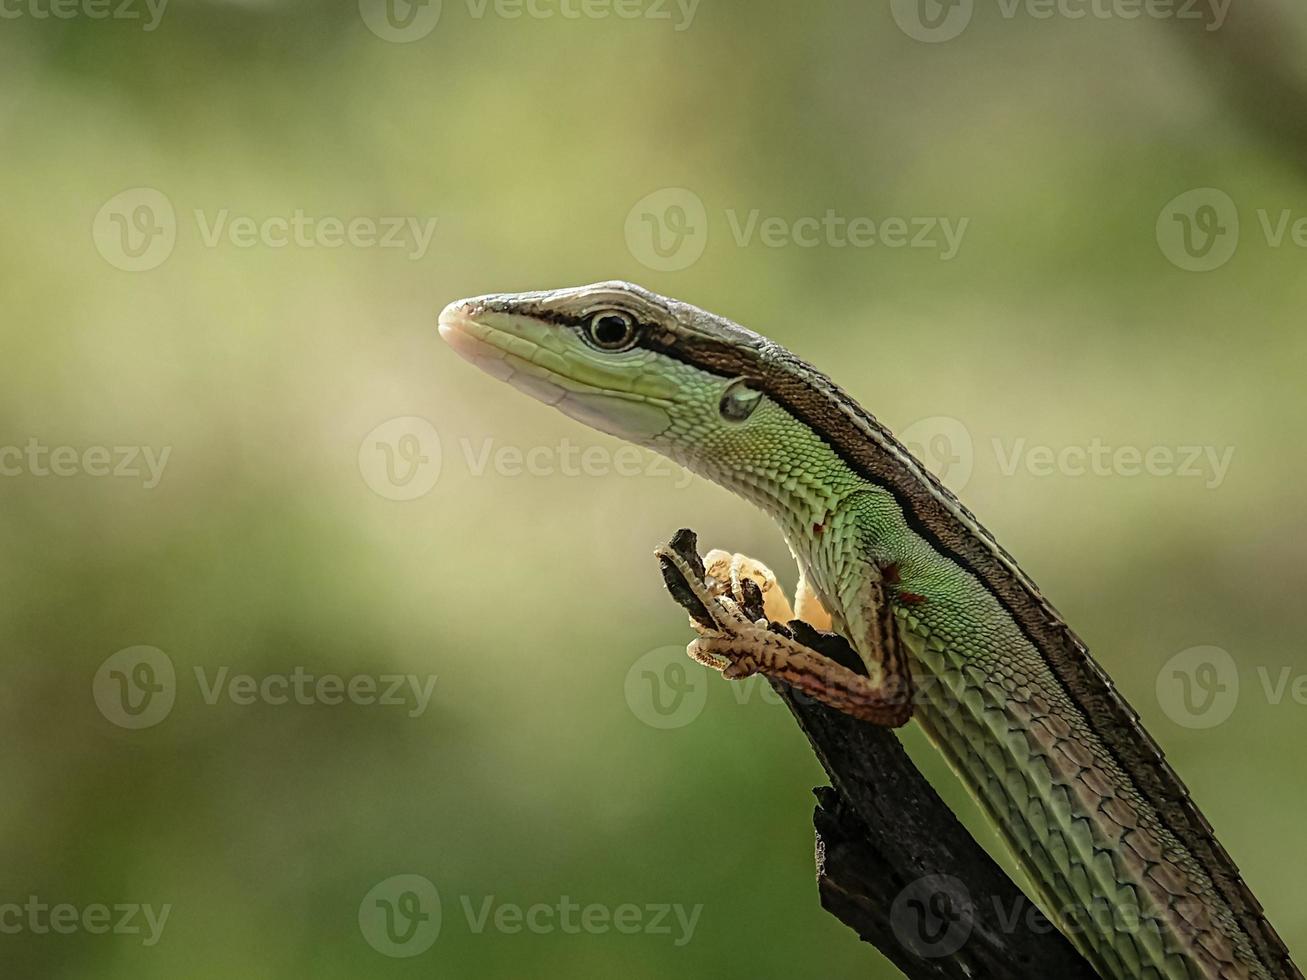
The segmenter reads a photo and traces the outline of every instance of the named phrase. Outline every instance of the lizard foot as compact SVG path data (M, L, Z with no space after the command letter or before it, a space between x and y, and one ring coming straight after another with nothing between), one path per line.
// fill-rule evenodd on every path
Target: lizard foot
M767 615L764 586L784 600L769 569L743 556L716 551L709 553L707 567L696 551L697 540L692 531L681 530L669 544L656 550L666 585L676 601L686 609L699 638L690 643L686 653L696 661L721 672L728 679L741 679L760 672L843 712L880 725L898 726L911 716L910 681L897 674L871 679L848 642L836 634L820 632L801 620L791 620L787 626L773 621Z

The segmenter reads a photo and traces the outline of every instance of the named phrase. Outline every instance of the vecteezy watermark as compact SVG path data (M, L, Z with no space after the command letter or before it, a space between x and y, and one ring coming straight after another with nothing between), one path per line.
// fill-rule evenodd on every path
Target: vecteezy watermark
M1006 20L1024 17L1034 21L1069 20L1203 20L1206 31L1215 31L1223 26L1232 0L991 0L999 15ZM890 0L891 13L899 28L912 39L928 43L946 42L960 36L971 23L978 4L977 0Z
M632 664L625 677L624 694L628 706L636 718L655 729L677 729L689 725L699 717L706 704L710 678L705 667L688 657L685 645L658 647L644 654Z
M1061 445L1031 444L1025 437L1011 438L991 437L989 444L998 473L1005 478L1023 473L1033 477L1153 477L1201 480L1204 489L1217 489L1225 482L1236 447L1195 444L1116 444L1096 435L1086 442ZM935 416L916 421L902 431L899 441L937 477L956 492L962 490L974 474L978 450L968 427L955 417Z
M685 728L698 719L706 707L709 689L716 683L724 683L735 705L742 706L760 703L775 707L785 702L763 674L722 682L715 681L715 673L690 657L685 646L668 645L656 648L641 655L628 670L624 679L623 691L628 708L637 719L652 728L666 730ZM799 703L815 704L817 699L796 690L790 690L789 697Z
M782 697L763 674L727 681L717 681L715 672L688 656L686 646L669 645L656 648L641 655L631 666L625 675L623 689L628 708L637 719L652 728L666 730L685 728L698 719L706 708L709 688L716 684L724 684L735 706L744 706L759 703L774 707L784 704ZM819 703L813 696L791 689L788 697L802 705Z
M1234 255L1238 247L1240 235L1239 211L1233 199L1223 191L1213 188L1197 188L1178 195L1164 206L1158 216L1155 227L1156 240L1164 256L1176 266L1187 271L1211 271L1225 265Z
M622 903L615 905L594 902L581 904L564 895L551 902L537 902L527 905L503 901L490 894L474 900L472 896L462 895L460 903L470 931L477 936L488 931L504 934L516 934L524 931L539 935L562 933L568 935L601 935L613 932L626 935L668 936L675 947L683 947L691 941L703 908L702 902L688 907L679 903Z
M873 247L926 249L938 252L940 260L948 261L955 257L971 219L963 217L955 222L947 216L896 217L844 216L829 208L820 216L803 216L792 219L776 215L764 216L758 208L743 212L728 208L724 213L731 230L732 239L738 247L745 248L756 242L768 248L796 247L803 248L869 248Z
M358 917L360 931L370 946L382 954L396 958L406 958L419 955L429 949L439 936L442 922L442 909L438 889L428 878L414 874L399 874L383 880L371 888L360 903Z
M675 31L682 32L691 26L701 0L463 0L467 16L478 21L491 16L505 20L613 20L670 22ZM431 33L439 22L443 6L441 0L359 0L360 14L368 29L383 40L398 43L408 43L422 39Z
M310 215L299 207L283 214L261 215L235 214L227 207L214 210L195 209L191 212L202 246L212 249L226 246L241 249L317 249L402 250L408 260L419 261L427 255L436 230L438 218L397 215ZM118 193L101 207L93 223L93 240L101 256L115 267L132 273L155 269L169 258L175 247L179 225L177 213L170 199L156 188L140 187Z
M701 0L465 0L467 11L472 18L480 20L491 14L499 19L567 20L640 20L670 23L676 32L683 32L692 25Z
M698 719L706 707L709 687L719 683L730 692L731 704L742 706L758 703L771 707L781 706L786 702L767 677L760 673L728 681L715 681L714 672L690 658L685 646L665 646L646 652L628 669L624 682L624 694L629 709L637 719L652 728L666 730L685 728ZM920 675L914 680L913 703L932 707L936 711L950 714L966 710L965 691L951 686L946 679ZM810 705L821 704L815 696L790 688L785 696L794 703Z
M902 889L891 905L891 928L901 944L923 958L950 957L965 945L983 917L985 931L1008 935L1023 933L1043 936L1058 930L1047 915L1022 894L1009 899L989 894L983 902L976 901L963 881L949 874L931 874L914 880ZM1160 934L1170 917L1193 913L1154 905L1145 898L1142 903L1117 895L1090 895L1082 901L1066 903L1053 910L1062 932L1069 937L1085 934Z
M141 729L151 727L164 720L172 710L176 695L176 678L173 662L163 651L151 646L139 645L119 650L101 662L92 682L92 694L101 714L113 724L129 729Z
M1202 479L1205 490L1219 488L1226 478L1235 446L1159 445L1144 447L1132 445L1113 446L1094 436L1087 445L1070 445L1059 447L1027 444L1024 438L1012 439L1005 448L1002 440L994 437L992 444L1000 473L1005 476L1015 475L1020 468L1035 477L1060 476L1133 477L1142 476Z
M723 208L722 215L735 247L863 249L876 248L929 250L944 262L957 256L971 219L942 216L890 216L846 215L829 208L819 215L787 216L763 213L762 209ZM681 271L696 263L706 248L709 232L709 213L701 197L687 188L672 187L656 190L637 201L625 216L624 235L631 256L654 271Z
M443 458L442 443L438 432L430 422L420 417L405 416L390 419L374 428L361 440L357 457L359 470L366 484L377 494L387 499L401 501L417 499L428 494L440 478Z
M694 476L667 458L636 446L622 445L614 449L597 445L579 445L564 437L554 444L529 446L501 444L491 437L475 440L465 437L458 439L458 454L452 458L461 461L469 475L478 479L491 474L501 478L640 478L670 480L677 490L689 485ZM413 415L388 420L369 432L359 444L358 467L367 487L386 499L402 501L418 499L431 491L441 476L445 460L439 433L428 420Z
M408 259L418 261L427 255L438 221L437 217L395 216L312 216L297 208L288 214L265 216L233 215L225 208L212 212L197 209L193 212L204 247L215 248L225 243L241 249L264 247L275 249L290 247L335 249L345 247L360 249L404 249Z
M403 708L410 719L425 714L434 690L436 676L392 673L342 675L330 673L317 675L298 665L287 673L248 674L232 672L229 666L221 666L211 671L196 665L192 673L203 704L213 707L224 700L233 705L372 706ZM142 729L159 724L171 713L177 697L177 676L171 658L154 646L130 646L111 655L99 667L92 682L92 695L102 715L111 723L127 729Z
M982 920L985 933L1045 935L1060 931L1069 938L1081 935L1151 935L1150 946L1181 922L1192 928L1194 910L1157 904L1143 889L1092 895L1054 907L1052 919L1026 897L1019 894L1009 899L992 893L977 901L962 880L947 874L931 874L908 883L891 904L891 928L901 944L923 958L951 956L964 946Z
M82 448L66 445L50 447L34 436L23 446L0 446L0 477L73 477L79 475L141 480L143 488L149 490L158 486L172 451L172 446L165 446L156 451L152 446L118 446L94 445Z
M98 253L114 267L130 272L141 272L155 269L168 259L174 250L177 231L176 213L170 200L161 192L151 187L138 187L123 191L106 201L95 216L92 226L92 237Z
M937 477L947 486L958 492L965 488L972 476L975 462L974 444L969 429L959 420L945 416L933 416L918 420L903 429L899 434L899 441Z
M525 476L547 478L559 477L568 479L608 477L662 479L671 481L675 489L683 489L693 481L693 475L664 456L628 444L612 449L597 445L579 445L564 437L554 444L525 447L509 444L500 445L491 437L476 441L465 438L459 440L461 456L471 476L480 477L492 472L501 477L510 478Z
M373 34L385 41L396 43L411 43L422 39L434 30L440 19L443 5L441 0L358 0L359 13L364 23Z
M11 20L25 18L36 20L67 20L80 19L95 20L140 21L143 32L151 32L157 29L169 0L0 0L0 20Z
M970 936L974 926L975 908L968 890L960 879L945 873L921 877L911 882L895 897L890 910L891 929L900 943L921 958L936 958L951 955L959 950Z
M579 903L566 894L550 901L525 904L502 900L492 894L474 896L466 894L458 896L458 906L469 934L597 935L609 934L667 936L676 948L690 943L703 909L702 903L689 907L679 903ZM427 878L414 874L403 874L390 877L372 887L359 905L358 919L361 933L371 947L386 956L404 958L420 955L432 946L442 930L442 903L437 887Z
M1241 222L1240 209L1232 197L1222 190L1206 187L1187 191L1168 201L1159 214L1155 228L1157 242L1162 253L1171 263L1186 271L1207 272L1220 268L1230 261L1243 241L1249 240L1240 230L1248 224ZM1265 247L1273 249L1288 247L1307 250L1307 213L1287 208L1257 208L1254 212L1256 229Z
M1198 729L1214 727L1228 719L1236 707L1239 696L1239 672L1234 660L1228 652L1217 646L1194 646L1181 651L1169 659L1159 671L1156 680L1156 692L1159 705L1172 720L1184 727Z
M638 201L629 211L625 221L624 234L629 251L637 260L654 271L682 271L697 262L705 250L708 237L708 216L702 198L686 188L672 187L655 191Z
M1159 705L1171 720L1184 727L1194 729L1213 728L1229 719L1240 701L1241 691L1249 691L1248 685L1241 686L1240 669L1231 654L1217 646L1201 645L1185 649L1171 657L1159 671L1156 680L1156 692ZM1307 708L1307 673L1286 665L1275 668L1261 664L1254 670L1258 683L1252 689L1266 704L1275 706L1288 702Z
M298 665L288 674L274 673L258 676L243 673L231 674L228 666L221 666L210 678L204 668L197 666L193 671L204 703L211 706L224 699L235 705L252 705L258 703L276 706L289 704L306 705L324 705L393 706L406 708L407 717L416 718L424 714L429 704L437 679L435 675L395 674L358 674L345 677L335 674L314 675Z
M39 935L53 934L68 935L83 932L92 935L141 936L142 946L151 947L158 943L173 907L170 902L155 908L152 904L130 903L91 903L81 906L69 903L49 904L30 894L24 903L10 902L0 903L0 934L13 935L28 933Z

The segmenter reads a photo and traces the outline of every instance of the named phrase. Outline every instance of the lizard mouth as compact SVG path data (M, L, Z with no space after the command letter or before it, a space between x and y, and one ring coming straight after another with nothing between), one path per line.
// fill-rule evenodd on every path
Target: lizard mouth
M438 327L442 339L461 357L488 374L553 407L576 420L604 432L642 443L661 435L671 424L665 403L630 392L600 387L580 380L569 370L569 357L527 335L540 330L542 325L501 313L481 313L465 300L446 307L439 316Z
M443 340L461 357L487 373L507 382L515 369L508 359L511 355L501 346L488 342L488 336L493 334L492 330L480 324L465 312L466 306L455 302L441 312L438 323L438 330Z

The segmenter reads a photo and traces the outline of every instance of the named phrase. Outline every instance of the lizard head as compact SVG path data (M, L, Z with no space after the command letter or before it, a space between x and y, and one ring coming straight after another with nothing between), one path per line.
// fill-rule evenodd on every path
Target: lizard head
M663 451L685 463L703 438L724 426L746 426L766 399L757 385L768 369L769 341L729 321L626 282L613 281L559 290L478 296L450 304L439 316L440 334L461 356L493 376L599 430Z

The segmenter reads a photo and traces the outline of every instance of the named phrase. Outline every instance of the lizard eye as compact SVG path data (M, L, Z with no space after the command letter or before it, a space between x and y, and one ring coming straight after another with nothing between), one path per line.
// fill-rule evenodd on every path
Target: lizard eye
M633 318L622 312L611 309L594 314L587 323L586 328L587 337L594 346L605 351L622 351L633 347L637 336L637 328Z
M725 420L738 422L743 421L750 417L761 401L762 392L749 387L746 379L737 379L728 386L723 394L719 404L719 412Z

